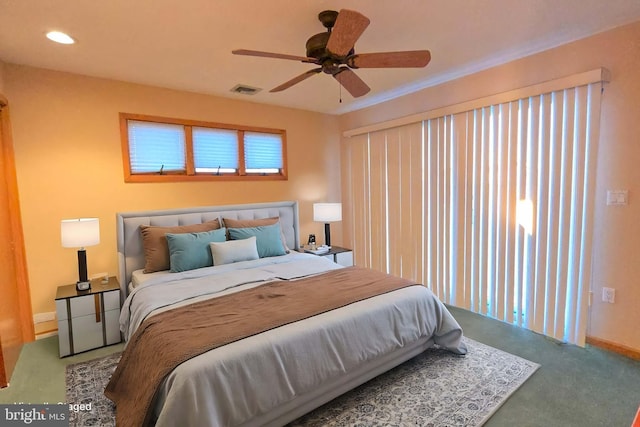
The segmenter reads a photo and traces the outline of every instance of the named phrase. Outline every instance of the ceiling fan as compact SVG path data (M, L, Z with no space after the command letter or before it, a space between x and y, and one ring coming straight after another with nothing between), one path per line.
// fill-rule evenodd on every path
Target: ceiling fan
M370 91L370 87L351 70L361 68L394 68L425 67L431 59L430 51L424 50L366 53L355 53L354 47L355 43L370 23L369 19L357 11L343 9L339 12L328 10L319 13L318 18L328 31L311 36L306 43L307 57L243 49L232 50L232 54L294 60L318 65L321 67L312 69L274 88L269 92L277 92L282 91L308 78L321 72L332 75L353 97L361 97Z

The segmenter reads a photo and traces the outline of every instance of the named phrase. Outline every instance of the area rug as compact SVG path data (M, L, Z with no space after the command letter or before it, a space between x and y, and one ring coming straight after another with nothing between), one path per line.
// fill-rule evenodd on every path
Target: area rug
M451 426L481 426L535 371L540 365L464 337L469 350L466 356L458 356L439 348L432 348L384 374L339 397L291 423L290 427L329 426ZM91 411L70 412L70 426L115 426L114 405L104 396L103 391L120 358L120 353L66 367L66 390L68 404L91 404Z

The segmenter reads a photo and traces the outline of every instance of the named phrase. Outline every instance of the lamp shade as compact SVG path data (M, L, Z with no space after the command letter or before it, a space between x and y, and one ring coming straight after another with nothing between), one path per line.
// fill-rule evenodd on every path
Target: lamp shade
M342 207L341 203L314 203L314 221L327 223L329 222L342 221Z
M86 247L96 245L100 243L99 218L80 218L78 219L69 219L61 221L61 239L63 247L72 248Z

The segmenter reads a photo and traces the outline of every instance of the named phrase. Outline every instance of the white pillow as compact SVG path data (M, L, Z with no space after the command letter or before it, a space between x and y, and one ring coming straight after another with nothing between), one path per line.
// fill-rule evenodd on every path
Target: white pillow
M259 259L257 248L256 237L254 236L249 238L240 240L233 240L222 242L212 242L209 244L212 255L214 266L226 264L243 261L254 260Z

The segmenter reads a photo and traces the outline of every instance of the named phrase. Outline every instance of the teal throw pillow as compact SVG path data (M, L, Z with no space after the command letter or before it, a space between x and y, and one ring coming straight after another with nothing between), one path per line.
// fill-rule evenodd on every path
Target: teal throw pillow
M214 242L224 242L226 239L226 228L221 228L214 230L205 232L173 234L168 232L166 235L170 257L170 272L180 272L214 265L209 247L209 243Z
M280 233L281 233L280 223L277 223L272 225L244 228L228 228L229 234L231 240L240 240L255 236L257 246L258 254L260 258L285 255L286 251L283 245Z

